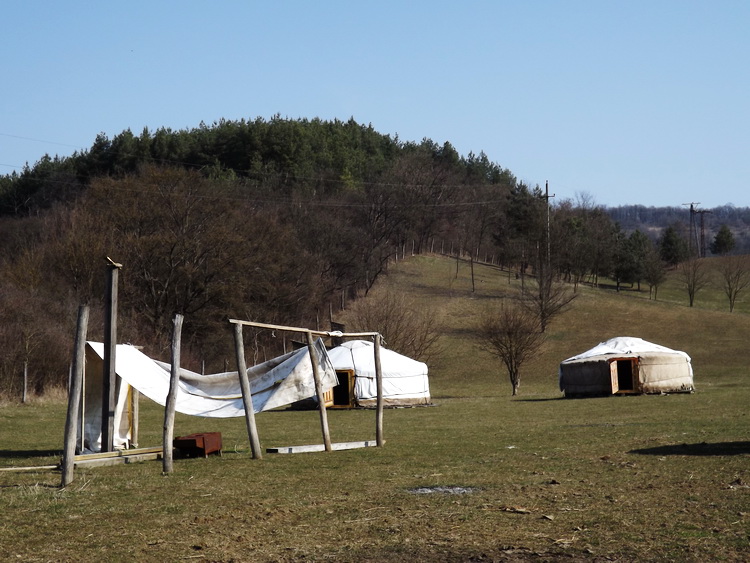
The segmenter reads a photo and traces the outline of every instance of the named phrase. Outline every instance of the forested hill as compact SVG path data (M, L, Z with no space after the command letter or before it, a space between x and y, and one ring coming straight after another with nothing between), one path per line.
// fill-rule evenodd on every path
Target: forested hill
M270 120L236 121L223 120L210 126L202 123L195 129L173 131L165 128L152 132L145 128L139 136L127 130L110 139L104 134L99 135L90 149L65 158L44 157L32 167L0 178L0 215L23 215L76 196L93 178L104 176L120 177L137 172L145 164L173 166L199 171L203 177L238 180L252 187L261 186L275 195L288 195L296 190L323 196L333 196L364 183L380 181L396 160L407 155L429 155L434 163L489 182L515 182L512 174L489 161L485 155L461 157L449 143L439 146L427 139L419 143L405 143L354 121L291 120L275 117Z
M278 195L287 194L302 187L326 195L336 195L358 183L377 182L391 163L401 155L422 151L431 152L436 159L463 165L466 173L492 182L515 183L513 174L488 160L485 154L460 157L449 143L439 146L427 139L418 144L411 142L405 143L354 121L288 120L277 116L269 120L262 119L233 121L223 120L209 126L203 123L196 128L176 131L162 127L154 132L145 129L137 136L128 129L110 139L101 133L89 149L64 158L44 156L36 164L17 173L0 176L0 216L22 216L37 212L59 201L71 201L94 178L102 176L119 176L136 172L146 164L177 166L201 171L204 176L230 178L262 186ZM606 208L607 212L625 231L660 232L669 225L691 222L688 206L655 207L633 204ZM725 206L703 210L703 220L712 235L723 225L727 225L740 237L739 246L750 250L750 241L744 241L750 224L750 207Z
M121 341L142 344L150 355L165 357L174 313L186 315L183 335L186 361L218 371L233 354L225 323L228 316L299 326L324 325L348 300L367 293L395 256L409 252L451 252L472 259L490 259L506 268L533 270L541 264L541 249L550 250L546 263L563 282L584 283L607 275L622 283L635 283L687 258L692 247L689 213L676 207L665 215L645 207L611 209L560 200L549 213L542 190L518 181L513 173L480 154L459 155L449 143L403 142L354 121L291 120L275 117L269 120L224 121L187 130L125 131L110 139L100 134L90 149L62 158L45 158L21 171L0 178L0 395L10 394L25 363L37 390L66 381L76 311L82 302L92 305L91 339L101 339L101 314L107 256L123 265L119 297ZM721 255L747 249L748 210L721 209L713 213L707 239L723 234L715 251ZM253 350L261 356L279 343L261 334L252 336ZM725 218L733 231L717 229Z

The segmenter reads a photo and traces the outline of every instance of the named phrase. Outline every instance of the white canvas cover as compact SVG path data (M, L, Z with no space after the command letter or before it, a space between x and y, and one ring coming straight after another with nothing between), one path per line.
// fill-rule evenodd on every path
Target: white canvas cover
M389 405L408 404L428 404L430 400L428 369L426 364L382 347L380 353L384 403ZM356 402L360 405L373 404L377 399L377 389L374 352L374 343L362 340L350 340L328 351L331 362L336 370L352 370L355 374L354 394Z
M568 363L576 360L606 355L616 355L621 357L636 356L652 353L676 354L685 358L688 363L691 360L688 354L682 351L675 350L634 337L616 337L601 343L591 349L576 356L567 359L562 363Z
M560 362L559 381L560 388L567 396L598 395L620 392L655 393L689 392L694 390L693 381L693 372L690 355L682 351L675 350L634 337L617 337L601 343L589 350Z
M309 398L316 395L309 350L305 347L247 369L252 396L253 409L257 413ZM118 398L115 416L115 448L122 448L128 445L130 423L129 414L128 387L131 386L150 399L164 407L169 390L171 365L150 358L131 345L117 345L115 370L118 377ZM245 412L237 371L207 375L202 375L181 368L175 410L184 414L205 417L223 418L244 416ZM96 342L87 342L83 435L84 447L91 451L100 451L102 406L102 369L104 344ZM336 375L322 340L318 339L315 348L323 392L337 384Z

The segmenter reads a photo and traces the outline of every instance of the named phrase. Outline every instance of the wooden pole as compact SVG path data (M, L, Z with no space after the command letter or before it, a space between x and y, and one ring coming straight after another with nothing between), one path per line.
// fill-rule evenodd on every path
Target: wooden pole
M248 381L243 338L243 325L238 323L234 325L234 331L237 367L244 405L246 423L253 459L262 459L262 454L255 420L251 389Z
M138 390L131 386L131 443L133 448L137 448L139 444L139 405L140 393Z
M65 487L73 481L74 473L74 462L78 425L78 420L82 388L83 372L85 361L85 348L89 311L88 305L80 305L78 314L77 329L74 346L74 359L71 383L69 391L67 415L65 428L64 447L62 469L62 479L61 486Z
M374 356L376 375L377 403L376 418L376 444L378 448L384 446L383 431L383 387L381 361L381 335L379 334L375 336Z
M163 473L168 474L173 472L173 432L176 401L180 375L181 333L183 321L183 316L176 313L173 323L173 329L171 353L171 361L170 384L165 406L165 413L163 429Z
M28 379L28 361L24 361L23 370L23 380L22 399L22 403L26 403L27 399Z
M316 391L316 394L319 406L319 412L322 432L325 449L328 452L332 451L331 442L326 411L325 400L318 368L318 360L311 331L306 334L308 348Z
M113 450L114 428L114 413L116 405L116 351L117 329L117 294L119 271L120 265L109 260L108 267L108 280L105 298L105 321L103 367L102 423L101 452L109 452Z
M81 430L80 437L79 452L83 452L85 445L85 427L84 429L86 406L86 392L85 394L86 383L85 354L84 356L84 364L82 370L81 387L80 412L78 421ZM73 373L71 365L71 374ZM71 379L71 387L72 385L72 377ZM84 355L85 353L85 346L84 348Z

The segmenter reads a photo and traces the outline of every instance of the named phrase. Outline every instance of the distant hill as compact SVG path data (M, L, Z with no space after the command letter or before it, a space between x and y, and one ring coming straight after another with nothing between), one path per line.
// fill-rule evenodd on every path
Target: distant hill
M688 206L654 207L649 207L641 205L625 205L605 208L607 212L614 222L619 223L623 230L627 232L638 230L648 235L655 240L667 226L675 224L683 224L688 231L691 221L691 214ZM735 254L750 254L750 207L736 207L729 205L704 210L696 205L696 212L693 216L695 234L700 237L702 217L704 236L707 243L712 241L721 226L726 224L735 236L736 243Z

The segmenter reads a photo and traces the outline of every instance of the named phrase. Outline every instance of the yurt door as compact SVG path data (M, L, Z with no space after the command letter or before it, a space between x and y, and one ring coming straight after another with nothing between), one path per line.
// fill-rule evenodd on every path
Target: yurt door
M612 393L626 393L635 391L635 383L637 372L637 359L629 358L622 358L610 360L610 370Z
M610 370L612 394L616 394L619 390L618 375L617 365L617 361L614 360L609 363Z
M333 387L333 407L339 407L350 408L353 406L354 384L354 372L351 370L335 370L338 378L338 385Z

